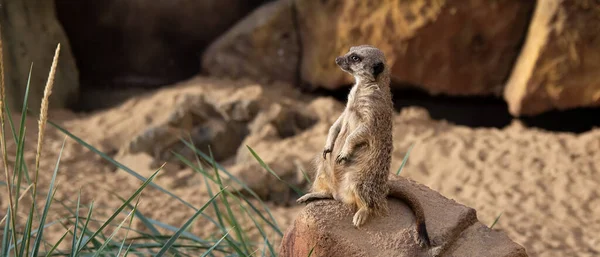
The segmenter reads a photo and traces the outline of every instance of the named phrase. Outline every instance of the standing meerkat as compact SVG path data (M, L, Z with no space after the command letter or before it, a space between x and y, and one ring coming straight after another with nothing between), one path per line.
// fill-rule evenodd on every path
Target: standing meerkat
M407 190L399 189L390 190L388 183L393 145L392 136L394 110L390 88L390 71L383 52L371 45L352 46L348 53L335 59L336 64L344 71L354 76L355 82L348 96L347 103L343 112L330 128L322 154L316 160L316 176L310 192L298 199L297 203L306 203L313 200L322 199L335 199L351 206L357 210L353 217L353 224L357 228L364 224L371 215L388 215L387 195L406 201L415 214L419 245L431 246L425 223L424 213L420 203L413 193ZM332 157L327 159L328 153Z

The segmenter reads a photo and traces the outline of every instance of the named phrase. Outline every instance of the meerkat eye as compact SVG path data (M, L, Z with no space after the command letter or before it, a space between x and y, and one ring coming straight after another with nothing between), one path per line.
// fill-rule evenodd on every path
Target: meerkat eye
M357 62L361 60L360 57L357 56L357 55L354 55L350 56L350 57L352 61Z

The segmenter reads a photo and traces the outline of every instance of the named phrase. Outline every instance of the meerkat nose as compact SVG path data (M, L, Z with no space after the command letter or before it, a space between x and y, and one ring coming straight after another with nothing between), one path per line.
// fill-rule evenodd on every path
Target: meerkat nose
M343 59L343 57L339 56L340 57L336 57L335 62L338 66L339 65L342 63Z

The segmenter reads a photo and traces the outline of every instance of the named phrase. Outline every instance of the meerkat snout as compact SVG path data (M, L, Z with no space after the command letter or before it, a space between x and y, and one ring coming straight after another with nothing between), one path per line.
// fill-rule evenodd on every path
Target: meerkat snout
M370 45L361 45L352 47L349 50L345 55L336 57L335 62L342 70L354 76L357 81L373 82L377 81L380 76L387 68L385 64L386 62L385 57L382 51Z
M336 56L335 62L341 69L347 72L351 73L351 69L350 71L348 63L346 60L345 56L338 56L337 58Z

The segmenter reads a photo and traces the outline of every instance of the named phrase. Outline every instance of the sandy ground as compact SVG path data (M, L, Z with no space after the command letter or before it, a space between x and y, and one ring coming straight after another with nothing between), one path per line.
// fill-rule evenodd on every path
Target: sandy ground
M399 166L406 151L411 144L415 143L408 162L401 175L409 177L462 204L476 208L480 221L490 225L498 214L503 213L495 228L505 231L511 239L525 246L530 256L596 256L600 255L600 129L578 134L548 132L524 127L516 122L502 129L473 129L430 119L426 111L415 107L402 109L395 119L395 149L392 166L394 170ZM225 86L210 80L197 80L178 88L165 90L154 95L139 97L107 111L84 116L64 111L53 111L49 117L91 144L107 152L115 151L118 146L145 128L153 117L164 116L173 104L175 92L192 91L227 90ZM82 191L82 203L93 201L97 208L93 216L100 219L122 203L113 193L127 198L142 182L120 170L69 138L66 143L57 179L58 189L55 199L77 201L77 192ZM203 205L209 198L200 175L188 169L162 171L154 182L169 190L197 208ZM146 215L172 226L182 225L195 211L155 189L148 188L142 195L139 210ZM329 120L321 122L297 135L272 143L274 155L284 146L288 151L301 151L305 155L317 154L324 142L329 122L339 114L339 106L323 111ZM41 191L45 194L65 135L49 125L47 130L41 163L40 180ZM151 157L142 154L120 156L119 160L147 178L153 171L148 167ZM26 161L33 170L37 134L37 120L31 116L27 122ZM269 205L283 231L293 220L302 206L282 207ZM200 219L191 227L191 232L206 237L216 231L216 227L204 219ZM66 230L57 223L49 228L45 237L52 243ZM0 214L4 215L8 203L5 187L0 188ZM66 213L56 201L50 220L55 220ZM269 143L264 147L257 146L259 154L268 156ZM250 222L242 224L255 236L259 235ZM15 146L14 140L8 140L8 148L13 157ZM230 91L237 85L232 82L227 82ZM9 158L9 167L13 166L14 157ZM0 180L6 180L3 172Z

